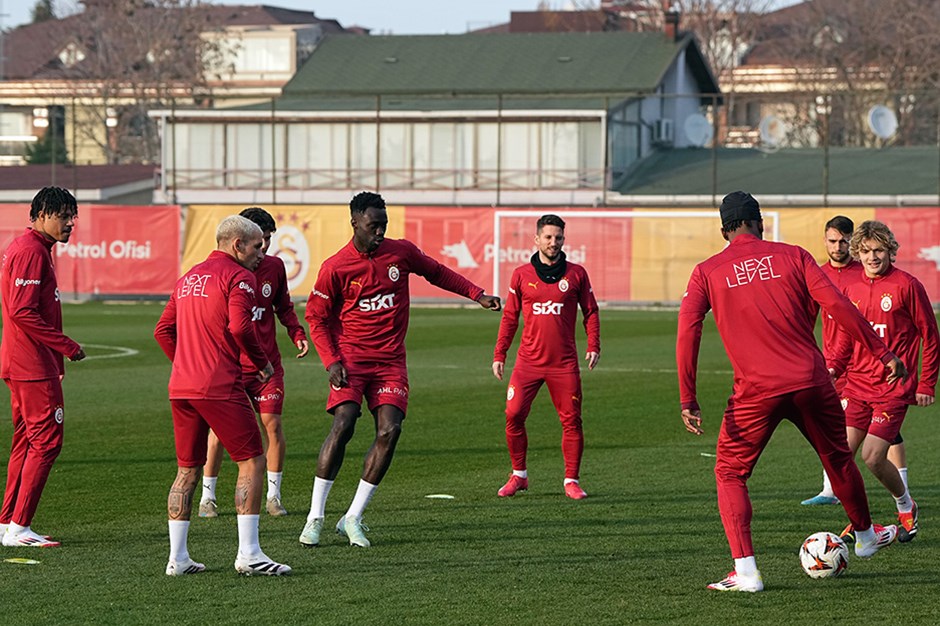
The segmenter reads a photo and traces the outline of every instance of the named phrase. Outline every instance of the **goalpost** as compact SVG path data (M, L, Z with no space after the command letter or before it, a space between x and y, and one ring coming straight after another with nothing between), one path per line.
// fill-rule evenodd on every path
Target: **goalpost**
M643 219L673 219L705 218L714 220L717 228L717 210L652 210L648 211L600 210L565 210L554 212L547 210L498 210L494 212L493 235L493 294L501 295L502 250L503 226L505 219L516 218L528 218L526 229L534 235L535 223L540 216L549 213L554 213L567 221L575 219L622 219L626 220ZM765 223L769 222L769 240L779 241L780 229L779 211L763 211ZM528 245L530 255L535 249L534 245ZM508 262L517 265L516 259Z

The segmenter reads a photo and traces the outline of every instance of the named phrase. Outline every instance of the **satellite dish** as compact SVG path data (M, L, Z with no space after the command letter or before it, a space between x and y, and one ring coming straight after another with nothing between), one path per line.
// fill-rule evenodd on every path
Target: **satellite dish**
M891 138L897 132L898 126L898 121L894 112L886 106L880 105L875 105L868 111L868 125L872 132L878 137L884 140Z
M699 113L695 113L686 118L683 126L686 137L693 146L699 147L703 147L713 138L714 130L712 125L705 116Z
M761 120L758 127L760 139L762 144L770 147L776 147L785 139L787 132L787 124L775 115L768 115Z

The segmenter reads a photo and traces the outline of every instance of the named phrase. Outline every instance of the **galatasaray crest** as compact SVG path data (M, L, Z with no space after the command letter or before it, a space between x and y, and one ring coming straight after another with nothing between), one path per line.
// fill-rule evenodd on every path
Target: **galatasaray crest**
M891 294L884 293L882 297L880 304L882 311L887 312L891 310L893 303Z
M272 286L269 281L265 281L261 287L261 291L262 295L266 298L270 298L272 294Z
M569 287L569 283L566 278L563 278L559 281L558 286L559 290L564 293L568 291Z
M390 265L388 269L388 273L389 279L396 283L400 279L400 271L396 265Z

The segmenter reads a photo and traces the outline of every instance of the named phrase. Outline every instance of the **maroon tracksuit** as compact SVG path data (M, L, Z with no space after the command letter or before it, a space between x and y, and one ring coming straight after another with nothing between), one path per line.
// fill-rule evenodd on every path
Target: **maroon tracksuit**
M308 299L305 315L314 345L325 368L339 362L346 368L349 386L338 389L331 386L326 409L331 410L345 402L360 404L365 395L371 410L383 404L391 404L406 412L408 390L405 343L410 311L409 277L412 273L421 276L437 287L473 300L483 295L483 289L425 254L411 242L386 238L373 253L360 253L351 241L322 264L314 287Z
M582 398L575 330L579 305L583 314L583 322L588 340L588 352L600 352L600 325L597 305L587 272L582 266L568 262L564 278L554 283L542 282L531 262L516 268L511 277L494 353L494 362L504 362L518 327L520 310L523 316L523 333L507 392L506 417L506 437L513 469L526 470L527 435L525 424L532 402L544 382L547 386L563 428L562 445L566 478L578 479L584 443L581 416Z
M12 522L24 526L30 525L52 466L62 447L64 410L61 382L64 371L63 356L74 357L82 348L62 333L62 314L51 252L55 242L31 228L12 242L4 254L1 279L3 334L0 350L0 375L11 390L13 436L0 523L5 524Z
M720 513L734 559L754 555L750 527L752 512L746 482L765 445L782 418L791 420L816 450L855 529L864 530L872 525L862 478L847 445L844 414L813 334L818 306L885 364L893 357L852 303L833 285L808 252L796 246L762 240L750 234L740 234L722 251L695 267L680 307L677 343L677 361L682 409L699 409L696 396L696 367L704 317L710 308L734 371L733 393L728 402L718 437L716 475Z
M192 268L180 279L155 329L155 338L173 365L168 387L173 415L178 465L182 467L200 467L205 464L208 429L212 429L235 462L262 455L261 435L243 383L240 353L244 353L259 372L269 363L255 332L252 311L256 303L256 281L253 273L239 264L233 257L222 251L213 251L206 260Z

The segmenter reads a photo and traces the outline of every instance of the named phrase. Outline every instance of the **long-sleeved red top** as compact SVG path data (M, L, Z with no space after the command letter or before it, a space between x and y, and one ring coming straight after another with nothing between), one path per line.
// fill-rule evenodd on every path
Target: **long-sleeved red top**
M844 291L844 286L850 282L860 278L863 274L862 264L853 258L845 267L836 268L828 261L820 266L823 271L840 291ZM839 333L839 327L827 312L822 311L822 349L824 357L828 360L834 354Z
M62 313L51 251L55 243L30 227L12 242L3 255L1 284L3 334L0 349L0 378L25 381L57 378L65 373L63 356L74 357L82 347L62 333Z
M254 272L257 283L256 302L253 312L256 332L262 348L275 368L281 364L281 355L277 344L275 314L286 329L293 343L306 338L305 332L299 321L291 301L284 262L276 256L265 256L258 268ZM243 369L246 374L258 373L258 369L246 353L242 352L240 357Z
M545 283L538 276L534 266L530 263L517 267L511 277L494 353L494 361L504 362L518 327L520 310L523 317L523 332L516 361L529 367L578 371L578 356L575 338L575 327L579 305L583 314L583 322L587 337L589 352L600 352L600 327L598 307L587 272L582 266L568 262L565 276L556 283Z
M696 393L696 370L704 317L710 308L734 371L733 399L770 397L828 383L829 376L825 361L815 341L814 328L819 305L858 341L883 362L888 362L892 355L857 310L826 276L806 250L796 246L763 240L750 234L740 234L723 250L695 267L680 307L676 353L682 409L699 409Z
M268 361L256 334L252 318L256 286L254 274L226 253L218 250L212 252L205 261L196 265L177 281L176 287L156 327L154 337L173 364L169 385L169 399L214 399L225 400L245 395L245 388L242 382L239 352L247 353L257 372L265 368Z
M835 352L829 363L837 375L844 373L846 380L844 395L866 401L898 400L911 404L916 403L915 394L919 393L934 396L940 367L940 340L937 323L929 298L922 283L909 273L892 266L885 274L872 278L863 273L843 287L843 291L887 345L904 363L910 374L905 380L887 384L885 371L869 353L854 344L849 336L840 331ZM917 366L922 346L921 374L918 379Z
M404 341L408 326L410 305L409 274L420 275L437 287L476 301L484 290L425 254L408 240L385 239L373 253L360 253L351 241L322 264L314 287L308 299L305 315L315 347L325 368L337 362L403 362L406 358Z

